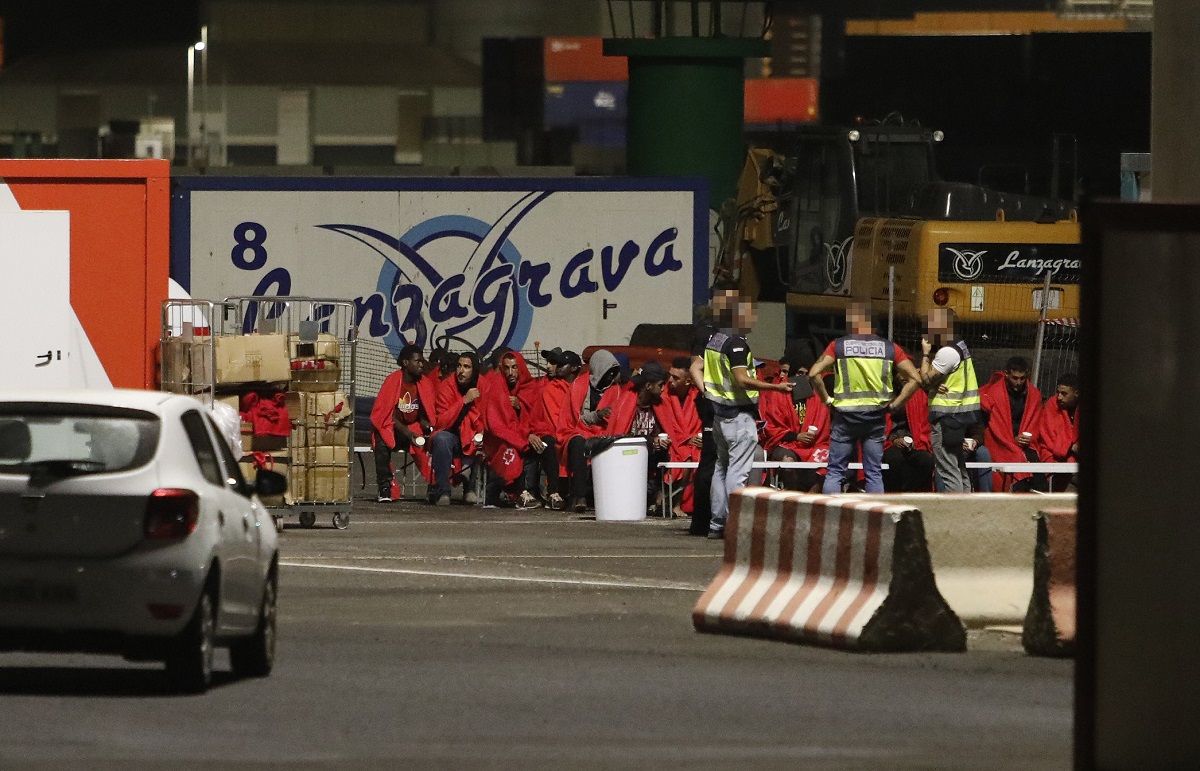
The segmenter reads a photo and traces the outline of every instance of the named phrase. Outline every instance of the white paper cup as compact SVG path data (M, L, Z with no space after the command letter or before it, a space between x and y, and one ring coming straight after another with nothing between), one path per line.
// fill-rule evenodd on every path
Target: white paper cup
M819 432L819 426L810 424L807 428L807 432L810 434L815 435Z
M426 443L426 439L422 436L417 436L414 440L414 445L418 447L423 447Z
M483 443L484 436L482 433L476 433L473 438L475 444Z
M1032 433L1030 432L1024 431L1020 433L1020 436L1028 440L1032 438Z
M913 437L909 436L902 437L902 441L907 447L912 447L914 443Z
M665 433L660 433L656 436L660 442L665 443L669 441L669 434Z

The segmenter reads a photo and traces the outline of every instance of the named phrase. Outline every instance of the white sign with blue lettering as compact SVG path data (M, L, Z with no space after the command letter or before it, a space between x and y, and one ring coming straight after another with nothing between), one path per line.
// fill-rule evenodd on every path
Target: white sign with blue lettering
M564 180L541 189L518 189L501 180L438 182L428 189L368 189L371 180L183 180L176 185L171 275L197 297L216 299L237 295L289 295L348 298L356 303L360 335L386 343L394 351L406 342L486 351L500 345L519 348L560 346L580 350L588 344L626 344L638 323L691 323L693 303L703 301L707 272L706 241L707 203L701 190L645 183L618 190L612 182Z

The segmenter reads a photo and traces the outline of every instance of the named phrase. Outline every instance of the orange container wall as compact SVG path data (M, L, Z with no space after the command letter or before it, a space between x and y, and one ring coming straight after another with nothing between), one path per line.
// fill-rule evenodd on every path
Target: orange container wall
M605 56L603 52L603 42L601 37L560 37L545 37L543 44L543 58L544 80L548 82L601 81L626 81L628 77L627 57L621 56Z
M155 388L157 381L157 353L161 322L161 305L167 296L169 261L169 162L164 160L74 160L0 159L0 182L6 184L21 209L70 211L71 304L114 387Z
M762 78L746 80L744 95L744 122L750 124L775 123L779 122L792 123L814 122L818 116L818 84L815 78Z

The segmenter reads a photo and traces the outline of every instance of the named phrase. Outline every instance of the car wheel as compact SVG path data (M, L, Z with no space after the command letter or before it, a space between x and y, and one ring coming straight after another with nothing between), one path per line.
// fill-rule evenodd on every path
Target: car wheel
M275 657L277 618L277 584L276 575L273 571L265 583L258 624L254 633L249 637L235 641L230 647L230 657L233 673L239 677L266 677L272 670Z
M187 626L174 642L166 661L167 676L177 690L188 693L203 693L211 686L215 645L215 628L214 605L210 591L206 588L201 595L193 615Z
M316 521L316 516L315 512L309 511L304 511L299 514L298 517L300 525L305 528L310 528L314 526Z

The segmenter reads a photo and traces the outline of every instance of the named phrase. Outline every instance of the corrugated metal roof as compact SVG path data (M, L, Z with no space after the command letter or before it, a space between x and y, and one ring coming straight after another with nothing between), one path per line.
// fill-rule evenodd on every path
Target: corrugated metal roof
M477 86L480 82L480 67L451 53L429 46L357 46L352 51L340 46L280 44L212 45L208 63L210 84L224 81L232 85L287 85L390 86L409 88L436 86ZM156 46L139 48L94 50L30 57L13 64L0 72L0 84L121 85L176 85L182 88L186 82L186 48L181 46Z

